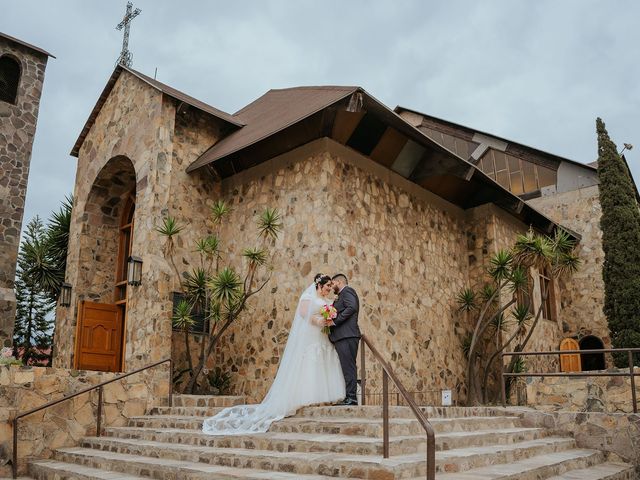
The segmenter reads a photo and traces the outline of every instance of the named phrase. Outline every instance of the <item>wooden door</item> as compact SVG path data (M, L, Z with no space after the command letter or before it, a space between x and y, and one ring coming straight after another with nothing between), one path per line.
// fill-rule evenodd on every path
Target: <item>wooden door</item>
M80 305L77 334L76 368L79 369L116 372L120 370L120 362L122 347L122 331L123 325L122 310L117 305L96 303L83 301Z
M577 372L581 371L581 359L580 354L565 354L560 356L560 364L561 372ZM571 338L566 338L561 341L560 346L560 350L563 351L579 350L580 348L578 343L575 339Z

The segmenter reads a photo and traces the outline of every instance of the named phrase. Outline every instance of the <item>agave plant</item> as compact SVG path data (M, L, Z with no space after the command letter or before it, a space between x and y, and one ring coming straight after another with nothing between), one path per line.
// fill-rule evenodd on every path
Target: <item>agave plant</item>
M206 304L207 298L207 283L209 279L207 272L202 268L194 268L191 272L185 272L183 275L183 286L186 294L192 306L201 306Z
M214 224L216 225L220 224L225 217L229 216L232 210L223 200L217 200L211 208L211 217Z
M463 311L469 312L477 308L476 301L476 295L474 291L470 288L466 288L459 292L456 297L456 301L458 304L458 310Z
M528 267L532 266L539 269L544 269L551 262L553 255L553 245L549 237L538 235L531 229L525 234L518 235L513 250L513 256L515 263Z
M205 366L213 353L222 335L247 307L247 299L260 292L269 282L271 275L270 260L271 256L266 241L276 239L283 226L280 213L275 209L267 208L257 217L258 246L242 249L241 254L246 260L245 269L241 274L229 264L221 266L222 254L220 231L224 220L230 216L231 209L227 203L221 200L214 203L211 209L211 219L217 230L195 243L195 252L200 256L200 266L179 274L174 256L176 252L175 241L183 229L173 217L167 216L156 230L167 239L163 249L180 281L180 288L186 299L175 307L174 326L178 327L182 326L185 332L186 351L190 353L189 330L193 324L194 311L199 315L203 309L208 322L209 328L201 342L197 362L192 362L192 354L188 355L189 367L187 371L190 376L184 388L184 393L195 393L201 373L206 372ZM263 277L257 275L258 270L264 268L267 274Z
M209 285L213 301L226 305L231 305L234 299L235 299L240 295L242 283L240 277L233 268L226 267L210 280Z
M276 209L266 208L260 215L258 219L258 228L259 236L266 240L269 239L274 239L277 237L283 226L280 214Z
M174 312L172 318L172 323L174 328L182 330L189 330L195 323L192 314L192 304L185 299L183 299L178 302L174 309Z
M493 255L493 256L490 260L490 266L488 272L495 282L502 282L506 280L510 277L513 260L513 256L511 252L507 250L500 250Z
M242 256L249 260L250 268L254 268L258 266L264 266L267 262L268 257L268 253L265 249L257 247L243 249Z

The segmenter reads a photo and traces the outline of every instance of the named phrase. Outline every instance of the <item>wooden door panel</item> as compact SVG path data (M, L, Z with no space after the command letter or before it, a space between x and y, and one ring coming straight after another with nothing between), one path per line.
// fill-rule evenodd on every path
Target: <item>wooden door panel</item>
M103 304L85 301L81 303L80 309L77 345L77 357L76 368L81 369L105 371L119 371L123 322L121 310L118 306L110 304Z
M561 372L578 372L582 370L581 363L581 359L580 354L565 354L560 356L560 366ZM576 350L580 349L578 342L572 338L566 338L561 341L560 346L561 351L568 350L566 351Z

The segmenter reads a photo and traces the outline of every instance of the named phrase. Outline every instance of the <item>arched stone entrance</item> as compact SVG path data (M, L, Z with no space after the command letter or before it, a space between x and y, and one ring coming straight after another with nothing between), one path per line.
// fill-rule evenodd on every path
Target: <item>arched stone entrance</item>
M603 370L606 368L604 353L593 353L589 354L581 354L582 371ZM589 335L582 338L579 342L580 350L595 350L604 349L604 344L600 338L592 335Z
M124 336L127 313L128 286L126 281L127 261L130 256L134 230L134 218L136 194L136 177L133 163L125 156L111 158L98 174L88 195L82 219L82 229L80 235L80 247L78 281L79 305L75 352L75 368L82 369L110 371L120 371L123 367Z

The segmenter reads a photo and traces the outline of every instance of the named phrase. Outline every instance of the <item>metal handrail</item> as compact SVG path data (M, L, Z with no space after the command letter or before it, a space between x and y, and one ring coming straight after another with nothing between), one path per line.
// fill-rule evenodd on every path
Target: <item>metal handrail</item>
M126 373L95 385L78 391L69 395L34 408L25 412L20 413L14 417L12 421L13 427L13 443L12 478L16 480L18 471L18 420L37 412L66 401L94 390L98 389L98 402L96 420L97 425L96 430L96 436L101 436L102 399L104 386L130 376L165 363L169 362L169 406L173 405L173 394L172 390L173 378L173 361L170 357L157 362Z
M426 457L427 467L426 476L427 480L435 480L435 433L425 413L416 404L389 365L365 335L361 335L361 341L362 345L361 352L361 404L365 406L366 386L366 377L365 350L364 346L366 345L381 365L383 370L383 425L383 458L389 458L389 397L388 380L390 377L396 387L407 403L426 433L427 437L427 448Z
M545 351L535 352L506 352L502 353L502 367L500 371L501 379L500 378L501 385L502 405L506 407L506 384L505 377L612 377L617 377L622 376L630 378L630 382L633 410L634 413L638 413L638 406L636 389L635 384L635 376L640 377L640 373L634 373L633 357L634 353L640 353L640 348L614 348L612 349L568 350ZM534 356L557 355L593 354L616 353L626 353L628 357L629 373L601 371L593 373L589 371L573 372L562 372L536 373L526 372L516 373L504 372L504 357L509 356Z

